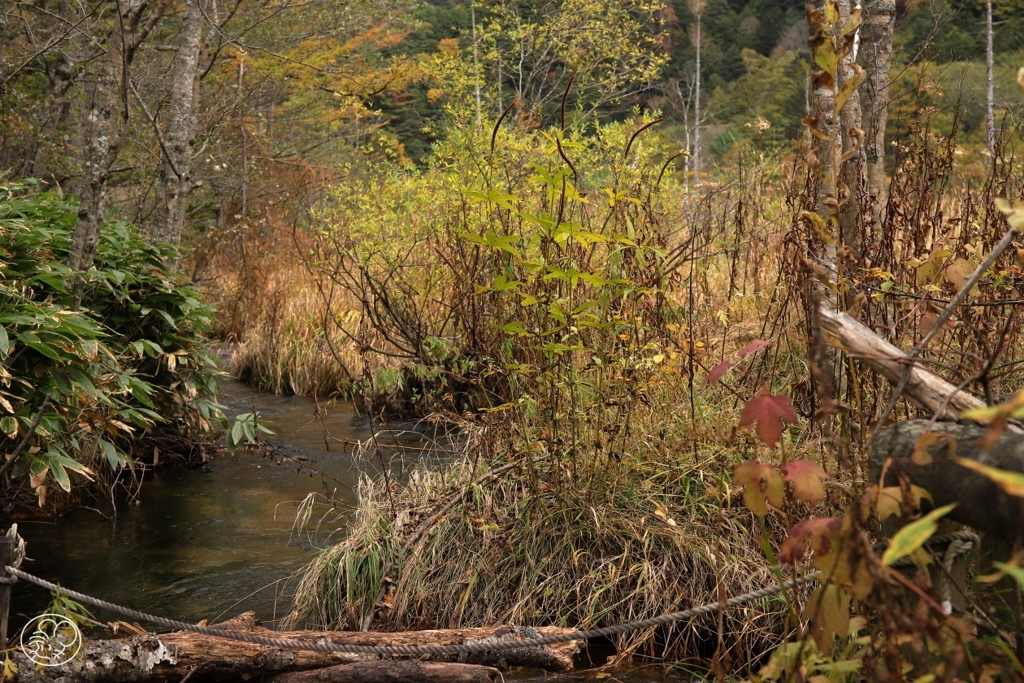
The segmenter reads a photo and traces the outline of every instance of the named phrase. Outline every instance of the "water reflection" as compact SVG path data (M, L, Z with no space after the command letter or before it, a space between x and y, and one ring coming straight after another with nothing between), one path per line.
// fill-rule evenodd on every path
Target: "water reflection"
M285 458L270 459L246 453L215 459L202 469L147 473L137 504L119 503L114 516L110 502L92 504L113 519L107 522L98 512L80 508L57 523L23 522L21 532L28 542L27 570L75 589L142 610L191 621L229 617L253 609L262 620L273 623L288 608L282 580L302 567L339 524L315 532L295 534L292 528L298 505L311 491L333 499L339 515L352 508L359 472L379 472L380 460L356 462L350 448L336 442L369 439L369 424L346 403L325 407L315 419L316 405L310 398L263 395L237 382L224 381L221 400L233 414L252 411L254 405ZM47 592L19 583L12 612L17 626L41 611L50 599ZM397 479L414 463L412 456L397 457L390 451L386 456ZM405 429L399 441L413 444L422 437L413 429ZM96 614L102 622L116 617L112 614Z

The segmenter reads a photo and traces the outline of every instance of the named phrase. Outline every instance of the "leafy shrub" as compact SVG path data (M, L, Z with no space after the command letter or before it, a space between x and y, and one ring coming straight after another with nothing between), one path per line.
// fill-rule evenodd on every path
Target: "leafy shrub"
M43 507L49 475L65 492L71 489L70 471L92 479L105 467L114 470L131 465L143 445L173 450L173 441L207 431L223 418L213 398L216 388L214 363L202 342L212 313L200 301L193 287L176 282L166 266L177 256L170 246L147 244L136 228L122 222L108 224L101 233L95 265L85 276L84 296L77 307L71 285L78 274L64 265L77 216L74 203L62 195L36 190L31 183L0 186L0 415L0 449L18 461L8 466L12 477L28 479Z

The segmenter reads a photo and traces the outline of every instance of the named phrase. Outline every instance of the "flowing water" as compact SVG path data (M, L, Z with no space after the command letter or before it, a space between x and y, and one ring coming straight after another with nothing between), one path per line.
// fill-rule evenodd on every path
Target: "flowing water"
M216 458L200 469L147 472L133 503L94 503L94 509L80 508L56 522L21 522L19 531L29 544L25 570L68 587L122 605L183 621L220 621L251 609L271 629L289 608L288 580L311 559L315 550L337 540L344 529L345 514L353 509L360 473L381 474L382 461L358 461L344 443L371 439L370 424L347 404L329 406L317 413L317 406L310 398L277 396L257 392L237 382L224 379L220 399L231 415L258 410L261 423L276 433L270 439L280 454L275 459L247 453ZM14 633L31 617L44 612L51 596L45 591L20 581L13 592L11 618ZM294 532L294 522L301 501L314 492L333 500L335 511L319 531ZM401 481L410 466L443 464L428 451L389 450L384 457L390 475ZM597 680L635 683L694 680L663 666L620 673ZM378 435L382 441L393 439L409 447L444 437L404 424L400 431ZM594 672L559 676L523 671L506 676L506 680L531 681L596 680ZM103 622L123 618L93 609L93 615Z

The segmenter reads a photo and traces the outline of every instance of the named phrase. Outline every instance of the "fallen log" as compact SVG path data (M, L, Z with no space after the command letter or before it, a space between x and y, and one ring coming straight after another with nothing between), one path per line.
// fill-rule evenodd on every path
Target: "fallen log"
M1009 495L987 477L957 463L954 458L970 459L991 467L1016 472L1024 472L1024 434L1004 432L987 451L978 443L990 430L975 425L950 422L937 422L930 426L931 420L919 419L895 424L882 430L869 453L869 475L871 483L878 483L884 464L891 459L891 464L887 470L885 486L896 485L899 473L905 474L911 483L926 490L932 495L935 506L958 504L946 517L1010 541L1024 540L1024 498ZM927 448L932 460L927 464L914 463L914 454L919 438L925 433L938 433L952 438L934 444Z
M21 671L18 680L29 683L70 679L82 683L130 682L134 681L177 682L188 676L189 683L201 681L233 681L264 677L279 673L317 669L343 664L379 660L376 656L342 652L328 653L300 650L288 650L186 631L179 631L166 634L137 636L117 640L86 641L80 656L66 665L48 667L40 671L18 650L14 649L13 658ZM311 643L328 641L340 645L391 646L422 646L459 644L485 640L517 640L573 632L577 629L555 627L523 628L512 626L386 633L341 631L273 631L262 627L251 611L216 626L225 630ZM504 668L511 666L525 666L556 671L572 671L574 657L580 647L579 640L550 646L518 648L494 652L429 657L434 662L452 661Z
M281 674L271 679L271 683L496 683L502 679L500 671L496 668L470 664L431 662L412 660L361 662L339 665L318 670Z
M961 411L987 407L982 400L950 383L919 365L913 364L908 355L892 344L876 335L870 328L848 315L832 308L827 302L818 300L818 319L821 330L833 345L881 375L894 385L898 385L906 368L910 365L909 375L903 394L917 405L944 420L957 420Z

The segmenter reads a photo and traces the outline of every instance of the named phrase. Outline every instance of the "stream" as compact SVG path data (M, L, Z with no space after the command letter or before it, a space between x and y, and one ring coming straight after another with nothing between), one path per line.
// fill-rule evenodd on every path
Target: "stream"
M110 501L93 509L79 508L57 521L25 521L18 524L20 533L28 543L24 570L84 593L143 611L185 621L220 621L251 610L271 629L290 609L289 580L310 560L317 549L338 541L344 532L344 513L354 509L356 487L361 472L379 476L383 462L358 461L341 442L371 439L370 423L344 402L325 407L317 419L315 402L308 397L268 395L231 379L223 379L219 399L230 416L257 410L262 424L275 433L267 438L284 457L271 458L245 452L214 459L199 469L176 468L146 473L133 503L118 499L115 510ZM505 675L507 681L616 681L642 683L694 680L691 675L660 666L602 675L595 672L561 675L526 670ZM21 581L13 589L10 633L16 633L28 619L46 611L50 593ZM294 522L301 503L312 492L333 496L336 512L316 531L295 532ZM411 466L439 466L443 460L427 451L390 450L383 451L390 475L401 482ZM424 433L420 426L400 425L388 440L412 447L444 436ZM101 610L89 610L102 623L124 618Z

